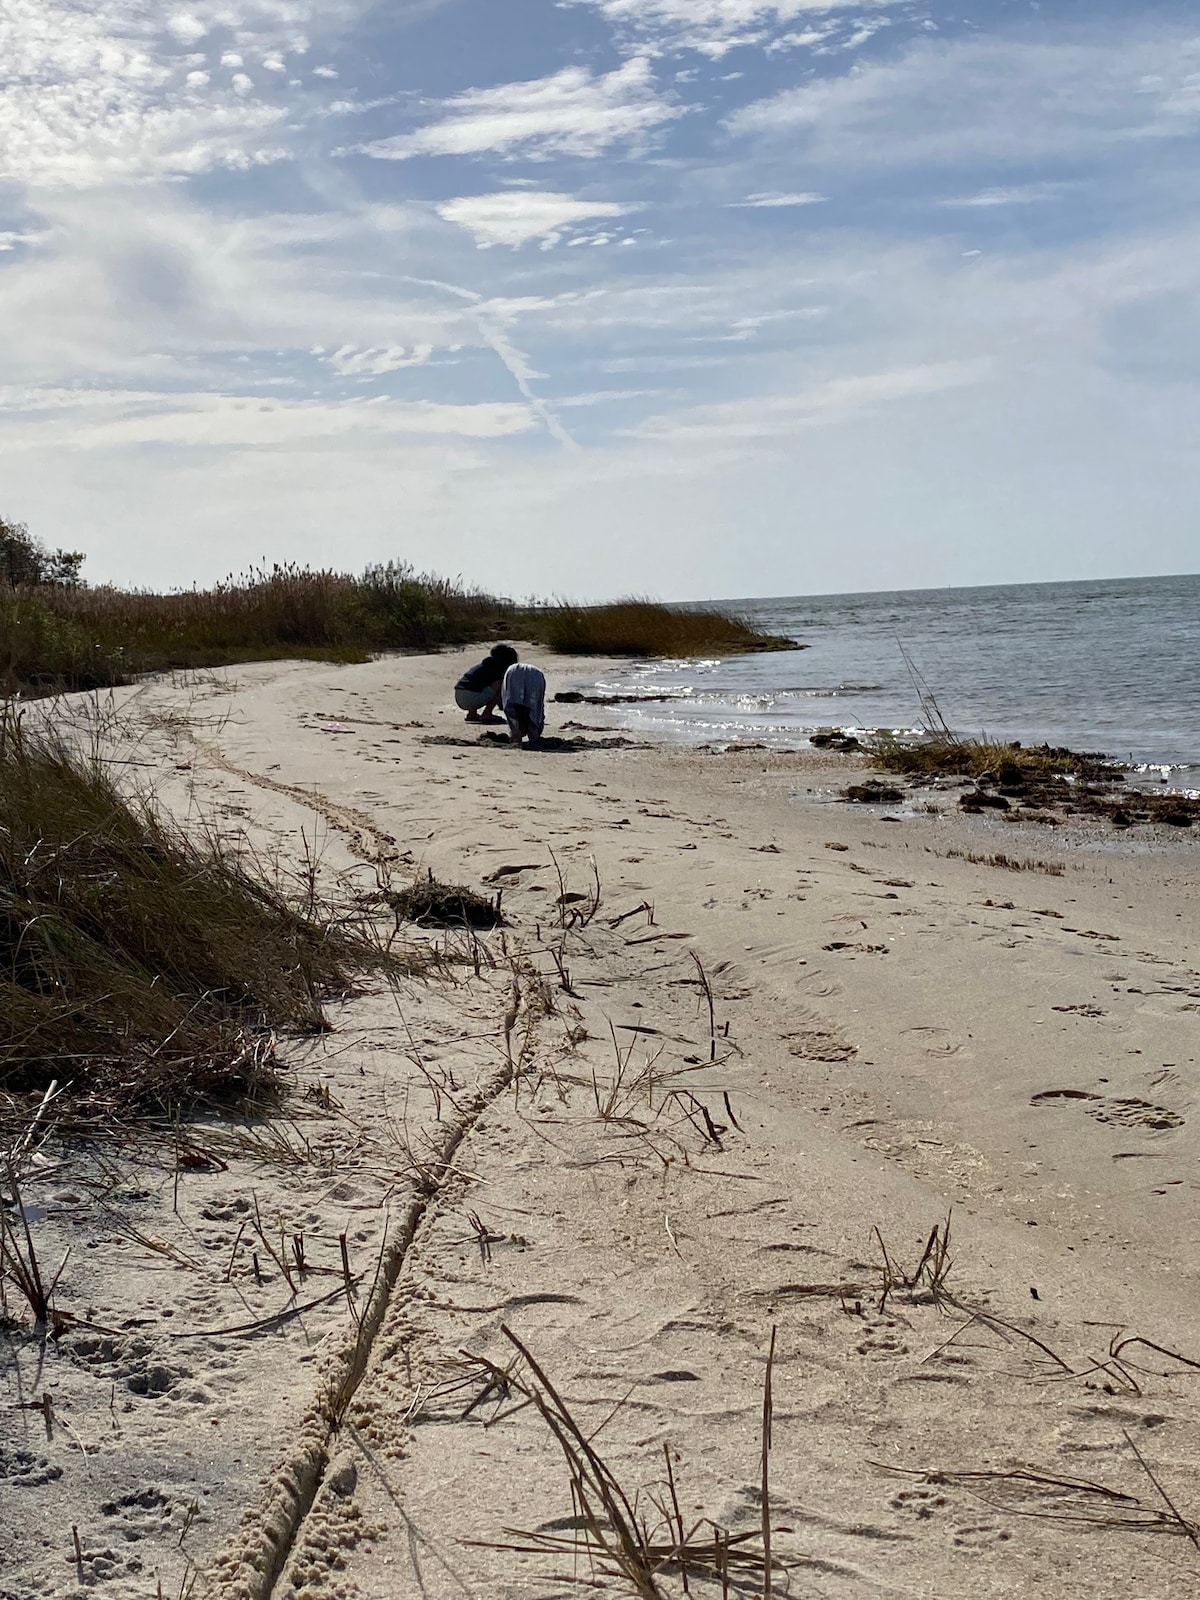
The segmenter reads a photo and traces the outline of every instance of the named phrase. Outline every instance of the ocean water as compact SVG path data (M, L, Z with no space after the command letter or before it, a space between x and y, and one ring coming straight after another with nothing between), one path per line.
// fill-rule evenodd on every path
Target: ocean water
M766 631L798 639L806 650L712 660L620 663L576 687L592 692L679 695L677 699L586 711L588 719L632 727L657 738L696 742L760 741L782 747L802 747L816 728L916 730L925 725L905 655L932 691L947 723L958 733L1100 751L1118 759L1168 769L1172 785L1200 784L1200 574L1180 577L722 601Z

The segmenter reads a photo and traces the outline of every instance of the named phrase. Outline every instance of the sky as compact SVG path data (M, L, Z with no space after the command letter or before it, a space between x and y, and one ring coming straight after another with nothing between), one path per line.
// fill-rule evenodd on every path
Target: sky
M5 0L0 10L0 512L53 545L86 550L91 581L178 588L281 561L352 570L392 558L518 597L751 596L1183 572L1200 569L1200 20L1193 3L1120 0L458 0Z

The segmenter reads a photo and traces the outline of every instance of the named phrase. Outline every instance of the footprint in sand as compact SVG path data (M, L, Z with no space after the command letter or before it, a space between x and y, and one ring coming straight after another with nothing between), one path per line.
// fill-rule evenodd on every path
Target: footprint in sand
M881 1358L903 1356L909 1354L909 1347L904 1341L899 1331L899 1325L890 1319L878 1318L867 1321L865 1337L856 1345L857 1354L876 1356Z
M924 1521L930 1520L948 1508L949 1503L946 1497L933 1488L922 1487L899 1491L889 1502L892 1509Z
M1182 1116L1162 1106L1134 1097L1106 1097L1076 1089L1055 1089L1041 1092L1031 1097L1031 1104L1036 1106L1058 1101L1076 1101L1089 1116L1102 1123L1130 1128L1156 1131L1173 1130L1185 1126L1185 1120Z
M981 1523L961 1527L954 1531L953 1546L968 1552L979 1554L1007 1541L1012 1537L1010 1531L995 1524Z
M111 1519L110 1530L129 1542L136 1542L144 1538L161 1534L172 1525L173 1502L157 1488L150 1487L101 1504L101 1513Z
M0 1482L9 1487L38 1487L54 1481L62 1476L62 1468L27 1449L0 1444Z

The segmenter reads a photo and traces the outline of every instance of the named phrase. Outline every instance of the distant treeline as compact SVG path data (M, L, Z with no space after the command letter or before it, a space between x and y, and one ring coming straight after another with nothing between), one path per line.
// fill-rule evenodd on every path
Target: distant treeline
M745 620L713 608L677 608L642 599L625 599L594 607L561 603L525 606L393 562L369 567L361 576L289 565L254 570L211 587L164 594L84 583L80 575L82 553L48 549L23 526L0 519L0 693L22 694L94 689L120 684L143 672L295 657L358 662L377 652L519 638L565 654L684 656L791 648L791 641L759 633Z

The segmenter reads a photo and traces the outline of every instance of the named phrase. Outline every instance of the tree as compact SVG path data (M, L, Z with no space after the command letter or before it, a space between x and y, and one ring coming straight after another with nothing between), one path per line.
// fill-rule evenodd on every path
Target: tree
M80 570L85 559L84 553L59 549L52 551L32 535L25 524L12 522L0 516L0 587L12 588L29 585L50 585L72 587L81 583Z

